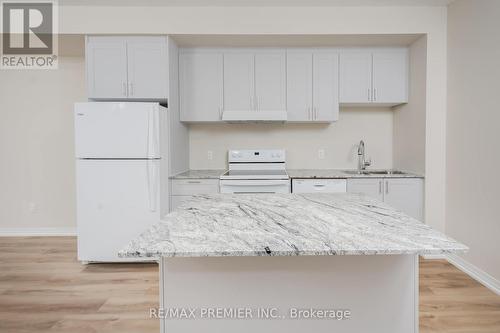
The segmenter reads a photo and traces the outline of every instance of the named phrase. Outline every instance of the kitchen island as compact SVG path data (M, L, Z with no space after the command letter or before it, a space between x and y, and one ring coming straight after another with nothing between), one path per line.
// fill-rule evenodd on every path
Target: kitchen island
M182 208L166 216L162 222L154 226L130 243L119 255L127 257L157 257L160 264L160 307L162 311L161 332L320 332L418 332L418 255L454 253L466 251L467 247L376 200L362 195L348 194L264 195L234 195L196 196ZM182 308L192 314L191 318L178 317ZM318 318L318 311L328 318Z

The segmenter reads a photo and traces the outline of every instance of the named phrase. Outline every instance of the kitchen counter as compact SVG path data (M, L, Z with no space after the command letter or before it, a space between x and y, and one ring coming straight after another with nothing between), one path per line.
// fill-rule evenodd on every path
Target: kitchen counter
M226 172L226 170L219 169L216 169L212 170L189 170L178 174L171 177L171 179L219 179L220 176Z
M219 256L268 256L337 255L427 254L440 254L466 251L467 247L424 224L374 199L358 194L271 194L273 195L199 195L192 198L195 202L168 215L160 222L131 242L119 255L126 257L194 257Z
M395 174L360 174L346 173L345 170L335 169L287 169L287 172L290 178L294 179L295 178L307 179L309 178L313 179L322 178L383 178L425 178L421 175L418 175L413 173ZM376 169L370 170L369 171L377 171Z

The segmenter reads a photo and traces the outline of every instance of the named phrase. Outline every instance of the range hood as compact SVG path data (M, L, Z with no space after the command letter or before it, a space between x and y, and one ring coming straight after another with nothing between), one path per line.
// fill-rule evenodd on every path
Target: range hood
M243 122L247 121L252 122L283 122L287 121L287 112L283 110L279 111L257 111L253 110L243 111L224 111L222 114L222 120L229 122Z

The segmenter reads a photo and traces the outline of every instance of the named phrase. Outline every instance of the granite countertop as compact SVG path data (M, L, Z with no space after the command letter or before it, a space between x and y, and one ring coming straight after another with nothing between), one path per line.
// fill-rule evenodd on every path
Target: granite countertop
M414 173L394 174L360 174L346 173L345 170L333 169L287 169L287 172L290 178L316 178L314 179L321 178L423 178L423 176ZM373 169L368 170L369 171L375 172L379 170ZM354 172L355 170L351 170Z
M423 178L423 176L412 173L380 175L381 174L356 174L346 173L345 170L335 169L287 169L287 172L290 178L301 178L305 179L310 178L379 178ZM220 176L226 172L226 170L220 169L215 169L213 170L189 170L170 177L173 179L219 179ZM367 170L370 171L378 171L376 170Z
M216 256L267 256L326 255L374 255L397 254L441 254L467 251L467 247L424 224L396 210L377 200L361 194L262 194L258 195L196 195L185 205L165 216L163 220L129 243L118 255L125 257L193 257Z
M219 179L220 176L226 172L226 170L218 169L214 169L216 170L189 170L173 176L170 178L175 179Z

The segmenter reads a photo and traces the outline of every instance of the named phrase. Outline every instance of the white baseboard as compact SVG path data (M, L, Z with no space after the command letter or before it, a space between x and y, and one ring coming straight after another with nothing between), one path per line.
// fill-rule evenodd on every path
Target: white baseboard
M450 254L447 256L447 260L456 267L486 287L491 290L498 295L500 295L500 281L496 279L492 276L470 263L459 256L454 254Z
M420 256L424 259L429 260L445 260L447 259L446 255L442 254L431 254L429 255L424 255Z
M17 237L38 236L76 236L76 228L0 228L0 237Z

